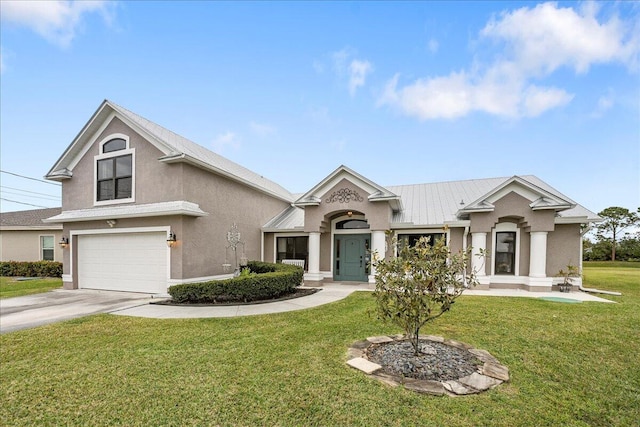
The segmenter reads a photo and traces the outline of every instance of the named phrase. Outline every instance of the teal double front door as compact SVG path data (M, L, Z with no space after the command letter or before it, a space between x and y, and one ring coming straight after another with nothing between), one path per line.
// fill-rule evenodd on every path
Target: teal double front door
M334 281L350 281L367 282L370 268L370 234L342 234L334 236Z

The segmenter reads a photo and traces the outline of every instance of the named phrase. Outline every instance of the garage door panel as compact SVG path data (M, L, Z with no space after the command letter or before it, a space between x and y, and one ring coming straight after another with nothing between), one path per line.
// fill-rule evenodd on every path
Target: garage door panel
M78 265L79 287L84 288L155 293L166 292L167 286L167 255L166 236L164 232L154 233L126 233L91 235L83 235L78 238Z

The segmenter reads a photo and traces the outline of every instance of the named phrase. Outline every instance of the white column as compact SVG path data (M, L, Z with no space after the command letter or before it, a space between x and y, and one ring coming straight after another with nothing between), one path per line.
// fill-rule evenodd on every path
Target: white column
M372 251L371 261L373 264L374 258L373 253L377 254L378 259L384 259L385 255L385 231L372 231L371 235L371 253ZM370 285L375 283L375 267L371 264L370 273L368 277Z
M529 276L533 278L542 278L546 277L547 240L547 232L530 232L530 265Z
M554 278L546 276L547 242L547 232L530 232L530 261L528 291L551 291Z
M310 232L308 240L309 250L309 262L308 271L305 275L304 279L311 281L320 281L324 278L320 273L320 232Z
M487 232L473 232L472 235L472 263L471 261L472 268L478 278L482 276L486 276L486 258L480 255L481 251L486 250L486 242Z

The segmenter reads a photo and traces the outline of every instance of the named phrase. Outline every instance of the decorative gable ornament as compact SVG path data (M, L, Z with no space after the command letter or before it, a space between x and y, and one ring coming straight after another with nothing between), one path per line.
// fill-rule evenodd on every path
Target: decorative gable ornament
M351 201L361 202L365 200L357 191L347 188L343 188L334 192L328 197L325 200L326 203L332 203L336 202L341 203L348 203Z

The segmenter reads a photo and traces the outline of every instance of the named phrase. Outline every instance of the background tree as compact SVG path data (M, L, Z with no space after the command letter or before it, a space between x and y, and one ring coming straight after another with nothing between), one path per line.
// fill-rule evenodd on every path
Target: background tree
M600 239L610 239L611 245L611 260L616 261L616 246L623 230L640 224L640 218L636 212L632 212L625 208L619 207L610 207L605 209L598 214L604 221L596 225L597 235Z
M426 323L439 317L450 309L456 298L460 296L465 287L477 285L475 272L468 273L467 269L471 248L467 251L452 254L443 239L439 239L431 246L428 239L423 237L413 246L406 244L400 245L398 257L386 259L378 259L378 254L374 254L374 263L376 270L376 288L374 293L377 303L378 318L389 321L402 328L411 343L416 354L420 354L419 339L419 331Z

